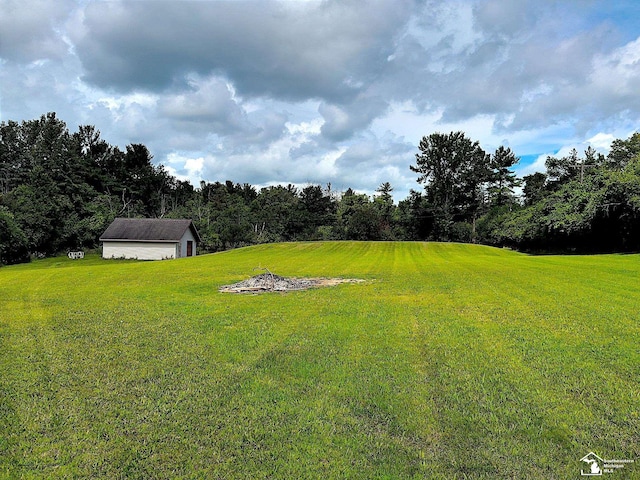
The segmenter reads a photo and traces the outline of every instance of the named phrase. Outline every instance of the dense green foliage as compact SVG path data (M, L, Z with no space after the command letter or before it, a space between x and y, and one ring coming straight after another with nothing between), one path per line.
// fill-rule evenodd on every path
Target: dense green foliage
M640 251L640 134L636 133L627 141L616 140L608 157L596 154L592 149L586 149L584 158L579 158L575 149L567 158L547 158L547 174L536 174L525 177L524 204L515 204L508 209L498 209L490 212L479 227L483 241L496 245L505 245L527 250L540 251L574 251L587 252Z
M427 227L427 238L442 240L471 241L532 251L568 251L587 252L640 251L640 134L636 133L627 140L614 140L609 156L605 157L589 147L581 159L576 150L563 158L547 157L545 173L536 173L517 180L511 168L519 161L514 153L500 146L491 157L461 132L453 132L449 135L433 134L422 139L413 170L421 174L417 181L425 184L425 199L416 194L410 201L411 209L420 208L423 215L432 219L432 224ZM514 189L524 181L522 199L514 196Z
M640 368L637 280L640 276L640 257L633 255L531 257L508 250L474 245L390 242L313 242L264 245L166 262L105 261L94 255L74 262L63 256L0 269L0 478L323 478L550 479L580 478L581 458L592 450L603 458L639 459L640 415L638 407ZM286 276L362 278L367 282L284 294L240 295L218 293L218 287L252 276L259 265ZM638 479L640 466L636 462L613 476Z
M47 256L70 250L97 248L99 236L115 217L193 218L203 240L198 251L209 252L258 243L310 240L436 240L485 243L527 250L640 251L640 199L640 134L613 142L611 152L606 158L589 149L582 160L575 151L567 158L548 158L546 174L538 173L524 177L523 198L516 197L514 189L523 182L514 175L512 168L519 160L511 150L501 146L491 155L461 132L435 133L421 139L415 165L410 164L425 192L411 191L409 197L395 204L390 183L382 183L373 197L350 190L335 193L330 186L310 185L302 188L291 185L262 188L227 181L201 184L196 187L169 174L162 165L153 165L150 151L142 144L127 145L124 151L107 143L93 126L81 126L71 134L64 122L51 113L37 120L0 123L0 264L23 262L33 256Z

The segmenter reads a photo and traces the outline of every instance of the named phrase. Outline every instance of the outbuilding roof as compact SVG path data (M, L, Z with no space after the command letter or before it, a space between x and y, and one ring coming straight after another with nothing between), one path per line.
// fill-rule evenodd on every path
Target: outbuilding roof
M165 242L180 241L185 232L189 229L196 240L200 241L199 235L192 221L188 219L172 219L126 218L116 218L100 237L100 241L152 241Z

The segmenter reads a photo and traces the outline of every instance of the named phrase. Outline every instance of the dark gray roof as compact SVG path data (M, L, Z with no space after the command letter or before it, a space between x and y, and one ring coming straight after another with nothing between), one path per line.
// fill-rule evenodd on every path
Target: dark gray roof
M144 218L140 219L120 218L116 218L100 237L100 241L110 240L123 241L157 241L164 242L179 241L187 230L190 229L195 239L200 242L200 237L191 220L187 219L152 219Z

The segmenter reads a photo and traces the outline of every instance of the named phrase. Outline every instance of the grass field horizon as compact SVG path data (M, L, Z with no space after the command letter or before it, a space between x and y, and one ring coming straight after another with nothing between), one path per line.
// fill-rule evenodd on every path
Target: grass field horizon
M262 245L185 259L151 262L101 260L97 255L74 261L59 257L0 269L0 478L577 478L589 466L579 460L591 451L603 458L637 460L640 456L640 294L640 255L530 256L508 250L474 245L412 242L313 242ZM218 292L219 288L260 273L256 266L284 276L362 278L365 282L296 292L241 295ZM611 478L640 478L640 465L628 464Z

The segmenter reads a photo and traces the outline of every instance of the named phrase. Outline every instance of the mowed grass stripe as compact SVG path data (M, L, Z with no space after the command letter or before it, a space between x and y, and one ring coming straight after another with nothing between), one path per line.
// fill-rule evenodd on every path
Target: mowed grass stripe
M276 478L573 478L582 466L576 461L591 449L619 459L638 457L638 403L637 297L628 295L640 269L637 256L577 257L533 257L481 246L421 243L330 242L266 245L171 262L107 262L91 257L84 263L55 259L0 270L0 414L0 476L130 478L172 477ZM231 295L218 293L219 286L252 276L259 265L281 275L359 277L367 283L272 295ZM604 295L597 295L599 281L604 285Z
M481 363L486 363L489 369L496 367L504 371L516 373L515 379L505 378L504 373L493 378L500 378L500 384L515 387L520 383L524 387L523 392L531 392L532 400L519 407L526 414L536 410L535 405L549 404L550 408L537 408L539 412L546 410L550 413L537 421L541 435L555 436L559 439L568 438L569 427L561 420L562 414L552 407L559 399L570 400L564 390L569 383L569 397L576 391L593 391L586 388L594 371L600 371L599 365L595 370L588 370L597 366L597 362L579 363L580 370L567 369L565 365L551 376L542 368L535 370L527 367L531 359L519 357L517 351L513 351L520 343L526 351L532 351L527 345L533 340L547 337L547 333L553 331L554 325L545 323L546 331L525 330L529 319L527 304L519 300L519 295L513 296L508 283L500 282L500 276L487 275L490 270L486 265L474 275L461 275L459 279L460 291L476 291L478 295L461 305L465 297L453 292L449 312L459 311L461 318L460 327L464 329L460 350L481 358ZM601 414L594 420L583 408L582 415L574 410L568 413L569 418L589 418L594 428L585 435L585 442L598 434L599 425L597 419L607 418ZM448 323L442 349L449 355L455 350L452 335L456 330ZM634 396L629 390L623 393L615 385L615 380L611 379L611 393L622 393L628 401ZM447 384L456 385L456 389L469 384L468 379L459 378ZM566 345L558 341L555 355L562 356L566 351ZM484 380L492 377L483 375L481 384L474 385L474 392L485 391ZM553 359L542 355L540 367L554 363ZM454 362L458 365L473 365L473 357ZM589 345L589 351L579 351L579 356L591 357L593 345ZM580 334L577 338L569 338L569 345L577 339L581 346L585 343ZM623 350L620 356L629 361L631 350ZM633 377L626 375L621 384L627 386ZM508 324L514 330L502 332L500 327ZM483 457L479 463L488 466L492 463ZM590 406L597 409L600 404L596 398ZM551 272L545 272L545 280L552 281L553 275L549 276ZM500 431L494 424L487 432ZM471 469L479 472L482 468L477 465ZM559 384L558 375L566 375ZM492 303L502 308L496 311ZM517 335L514 339L510 339L512 332ZM542 316L548 321L548 312ZM555 396L548 394L556 389ZM436 365L432 370L441 371ZM433 353L433 342L429 349ZM627 402L628 409L633 403ZM509 305L516 308L505 309ZM578 318L570 318L574 323ZM479 322L481 327L474 328ZM484 443L485 452L489 451ZM484 260L488 257L476 257ZM507 345L513 342L513 348ZM523 374L527 380L523 383ZM494 384L493 393L497 390ZM542 280L537 276L538 283ZM438 320L443 320L440 314Z
M523 418L517 407L522 407L522 395L514 388L516 384L510 376L510 364L514 362L513 353L509 349L505 349L494 318L487 318L476 298L466 305L460 305L457 282L473 283L476 289L483 284L481 278L465 270L462 275L450 266L451 256L447 254L439 267L431 265L431 275L457 275L457 281L449 278L437 282L447 286L437 302L438 311L421 311L422 317L414 323L415 344L424 360L420 370L426 384L432 388L430 397L437 406L441 435L440 442L436 451L440 452L439 462L454 470L470 473L493 475L500 469L507 478L515 473L500 466L500 448L496 454L494 443L500 443L504 438L517 436L516 425L521 425ZM530 456L525 450L511 452L524 460ZM460 450L468 451L463 460L458 457ZM459 290L465 290L468 286L462 285ZM521 405L514 404L517 397ZM477 375L478 370L482 370L482 375ZM496 287L491 280L492 289Z

